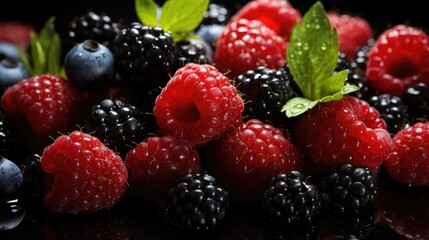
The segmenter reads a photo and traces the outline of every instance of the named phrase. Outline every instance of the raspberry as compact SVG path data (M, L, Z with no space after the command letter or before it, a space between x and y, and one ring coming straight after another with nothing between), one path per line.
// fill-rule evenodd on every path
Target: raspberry
M3 21L5 22L0 22L0 42L6 42L10 43L15 44L25 49L27 49L30 45L30 36L32 32L36 32L36 29L32 26L28 24L20 22L14 21Z
M57 138L54 143L45 148L41 157L41 165L43 170L46 174L47 181L44 201L47 208L55 212L74 213L89 212L93 212L112 207L117 203L126 191L128 174L126 167L121 158L108 148L97 138L80 131L74 131L68 135L62 135Z
M363 46L367 44L368 40L373 37L373 32L371 26L367 20L361 17L345 14L341 14L337 12L328 12L327 15L331 25L336 28L339 45L339 50L344 53L350 59L354 59L356 54Z
M182 138L187 140L193 145L200 145L208 142L217 136L223 133L232 126L238 126L241 122L241 117L244 107L243 101L228 78L222 74L214 67L210 65L189 63L178 70L158 96L153 111L157 122L162 132L166 135L171 135L177 138Z
M231 128L219 139L212 142L205 150L207 156L205 160L207 171L217 178L221 185L225 187L229 192L233 200L237 202L242 201L247 201L252 202L262 200L265 191L271 178L277 174L299 169L301 164L301 155L295 147L292 142L285 138L281 130L276 128L269 124L265 124L256 119L251 119L235 128Z
M184 230L206 231L212 229L221 223L225 216L229 203L229 193L219 186L215 178L206 173L202 174L198 173L196 174L188 174L177 179L174 185L169 189L161 207L162 217L164 221L174 226Z
M382 162L387 156L390 150L391 138L386 128L386 124L379 114L377 110L370 106L367 102L351 96L345 96L342 99L320 104L302 115L297 121L292 132L297 144L305 155L307 162L309 171L316 176L320 176L327 173L328 168L337 163L350 163L365 166L375 170L379 168Z
M154 136L146 139L129 152L126 157L127 168L129 172L130 191L132 195L135 195L139 198L148 201L161 201L167 192L168 188L172 186L178 177L193 173L197 173L201 171L200 158L198 152L185 140L181 139L177 139L171 136L161 136L163 137Z
M272 30L266 26L259 20L249 20L241 18L234 21L230 22L217 41L214 60L216 67L223 73L229 72L227 76L232 79L248 70L254 69L259 66L263 66L276 69L283 67L286 62L286 46L285 41Z
M422 185L429 185L429 159L428 155L429 147L429 122L427 123L418 122L411 126L398 132L393 139L392 148L390 153L385 162L384 162L390 176L397 181L405 184Z
M395 96L402 96L406 89L418 83L422 82L429 83L429 36L421 30L414 27L402 25L398 25L382 32L379 36L367 55L366 73L369 83L373 88L381 93L388 93Z
M11 119L23 132L23 137L26 137L28 146L31 149L39 151L52 142L50 138L58 136L58 132L66 132L73 127L78 122L79 116L79 108L82 96L81 92L69 85L69 83L60 77L48 74L43 74L39 76L35 76L22 80L16 84L8 88L3 95L1 101L1 107L5 110L5 114L11 114ZM32 129L27 132L28 128Z
M250 20L258 20L271 29L280 36L287 42L288 42L294 24L301 21L301 16L300 12L291 5L288 1L280 0L252 0L245 5L233 16L233 20L244 18Z
M315 185L305 180L302 174L297 171L290 171L292 172L279 174L272 178L264 195L263 206L264 211L267 213L269 219L274 223L288 227L304 225L309 225L315 221L319 217L319 213L321 208L321 201L318 190Z

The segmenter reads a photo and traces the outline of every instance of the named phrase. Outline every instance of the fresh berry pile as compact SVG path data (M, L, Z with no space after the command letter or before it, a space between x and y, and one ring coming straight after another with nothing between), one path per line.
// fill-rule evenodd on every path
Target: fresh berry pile
M139 21L115 20L105 12L89 11L75 16L64 29L58 29L53 15L41 29L12 22L0 23L0 232L16 228L22 220L22 211L16 210L16 202L26 201L39 202L45 218L72 218L72 228L81 219L90 219L86 228L96 228L105 224L110 231L93 237L110 236L125 239L133 237L126 232L130 220L123 213L117 218L111 216L127 203L137 207L133 217L143 214L141 206L151 210L158 228L171 230L175 233L196 235L229 231L228 225L241 210L258 216L257 229L262 228L276 239L332 239L324 235L350 239L367 237L382 218L396 231L401 228L391 223L399 214L383 215L383 184L386 178L389 184L428 192L429 182L429 36L422 27L400 24L376 31L366 18L328 9L319 0L306 10L297 8L287 0L250 0L235 10L220 2L205 0L174 0L165 1L135 0L135 11ZM58 239L61 231L70 231L57 221L43 230L46 239ZM3 219L3 211L11 215L9 222ZM425 210L429 219L429 207Z

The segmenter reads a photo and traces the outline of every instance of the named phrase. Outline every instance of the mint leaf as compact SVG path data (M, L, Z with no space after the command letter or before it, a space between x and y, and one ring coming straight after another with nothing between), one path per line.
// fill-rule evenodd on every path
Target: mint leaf
M287 47L287 60L289 68L296 83L304 95L304 98L300 97L291 99L282 107L281 112L285 112L288 117L295 117L305 112L318 104L341 99L346 94L359 90L357 86L345 84L348 74L348 70L344 70L337 73L333 74L338 61L339 49L336 30L331 28L330 24L323 6L321 2L316 2L303 17L301 23L296 24L292 31L290 41Z
M144 25L151 26L156 26L158 25L157 16L157 11L158 5L152 0L136 0L135 3L135 7L137 15L140 20Z
M291 99L282 107L281 112L285 112L288 118L289 117L294 117L299 115L303 113L312 108L318 104L318 101L313 101L305 98L297 97Z
M338 46L337 35L335 29L331 29L331 27L323 6L320 2L316 2L303 17L301 22L296 25L292 31L290 41L287 47L287 62L295 81L303 93L306 98L314 100L318 99L326 95L339 90L338 84L334 85L337 89L324 89L323 86L328 86L331 84L325 82L330 76L334 70L337 63L339 50Z
M209 0L169 0L162 5L162 10L159 24L161 28L165 31L170 31L173 33L189 32L195 29L199 25L203 18L204 13L207 11L209 4Z

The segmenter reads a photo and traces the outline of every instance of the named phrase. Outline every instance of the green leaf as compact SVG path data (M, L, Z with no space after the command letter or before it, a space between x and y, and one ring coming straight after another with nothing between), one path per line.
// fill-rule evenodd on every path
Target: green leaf
M54 22L55 22L55 17L53 16L49 18L40 31L38 35L38 39L44 50L48 49L55 34L56 34Z
M157 16L157 11L158 5L152 0L135 0L135 7L137 15L140 20L144 25L151 26L156 26L158 25Z
M34 75L34 71L29 60L27 55L25 51L21 47L17 46L19 60L23 63L24 66L27 71L31 76Z
M60 34L55 33L51 40L51 44L50 44L48 49L47 50L47 64L46 71L54 75L58 75L60 74L61 62L60 58L61 56L61 41L59 35Z
M295 25L291 34L290 42L287 47L287 62L294 79L306 98L313 100L320 99L327 93L337 92L343 86L335 82L339 79L330 77L336 66L339 52L336 30L332 29L323 6L321 2L316 2L303 17L301 22ZM323 89L327 87L328 85L330 89ZM333 80L334 83L328 82Z
M305 98L297 97L296 97L291 99L282 107L281 112L285 112L288 118L289 117L294 117L299 115L303 113L312 108L318 104L318 100L314 101Z
M195 29L199 25L203 18L204 13L207 11L209 4L210 0L169 0L162 5L162 10L159 24L161 28L165 31L170 31L173 33L189 32Z
M41 43L35 35L31 37L31 55L34 73L35 74L41 74L46 72L46 55L44 51L43 47Z
M321 82L320 86L321 90L321 96L331 95L332 94L339 91L342 87L343 87L348 75L348 70L343 70L339 72L330 76L330 77L325 80Z

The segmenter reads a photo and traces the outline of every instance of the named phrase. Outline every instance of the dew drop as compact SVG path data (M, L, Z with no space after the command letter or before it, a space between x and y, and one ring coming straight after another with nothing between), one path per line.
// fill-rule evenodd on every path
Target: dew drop
M297 104L294 106L294 107L298 109L304 109L305 108L305 104L301 103Z
M322 51L326 51L327 49L326 43L322 43L321 45L321 49Z

